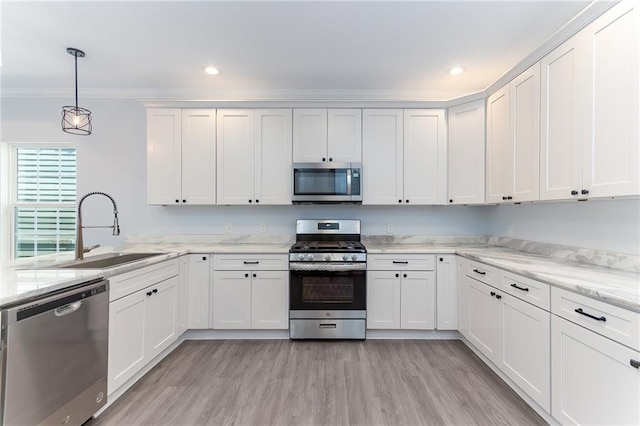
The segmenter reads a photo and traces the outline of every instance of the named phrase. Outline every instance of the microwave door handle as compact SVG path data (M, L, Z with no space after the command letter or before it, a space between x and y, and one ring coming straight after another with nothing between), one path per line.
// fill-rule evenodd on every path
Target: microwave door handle
M352 193L352 169L350 168L349 167L346 171L346 182L347 186L346 187L346 191L348 196L351 197Z

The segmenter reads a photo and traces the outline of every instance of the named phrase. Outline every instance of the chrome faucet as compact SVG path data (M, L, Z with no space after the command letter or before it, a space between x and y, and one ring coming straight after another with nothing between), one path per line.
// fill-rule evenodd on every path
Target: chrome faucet
M90 250L85 250L83 246L83 241L82 228L113 228L113 235L116 236L120 234L120 230L118 220L118 213L115 200L109 195L103 192L90 192L83 196L78 203L77 220L76 232L75 255L76 260L83 260L83 253ZM82 204L86 198L93 195L101 195L106 197L111 201L113 205L114 221L112 226L82 226L82 217L81 212ZM98 247L95 246L91 248Z

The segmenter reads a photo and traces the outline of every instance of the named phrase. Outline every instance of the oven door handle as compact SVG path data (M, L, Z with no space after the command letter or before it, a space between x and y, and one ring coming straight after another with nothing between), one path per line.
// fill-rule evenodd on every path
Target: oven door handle
M337 272L360 271L366 270L366 262L356 263L334 263L328 264L322 263L300 262L289 262L289 270L294 271L318 271Z

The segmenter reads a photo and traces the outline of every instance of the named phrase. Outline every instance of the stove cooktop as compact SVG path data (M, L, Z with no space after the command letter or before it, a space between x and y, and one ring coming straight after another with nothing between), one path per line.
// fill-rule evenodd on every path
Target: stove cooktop
M366 248L361 242L355 241L301 241L293 244L289 252L337 252L360 253L366 252Z

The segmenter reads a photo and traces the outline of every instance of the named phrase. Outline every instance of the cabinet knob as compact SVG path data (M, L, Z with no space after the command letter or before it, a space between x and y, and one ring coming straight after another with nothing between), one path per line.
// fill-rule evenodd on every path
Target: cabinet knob
M440 259L439 257L439 261L442 262L443 260L442 256Z
M406 278L407 276L407 274L403 274L403 277Z
M148 296L151 296L153 294L150 290L149 292L146 292L147 297Z
M157 289L153 289L152 291L154 294L158 292L158 290Z
M498 294L495 296L499 301L501 299L502 297L502 296Z
M507 200L507 197L506 196L502 196L502 200Z
M254 277L258 277L257 276L255 273L251 275Z
M259 203L259 199L256 199L255 202L258 203Z
M175 202L178 203L180 202L179 199L176 199Z
M511 200L514 198L511 196L507 196L507 200Z
M453 203L453 199L449 199L449 203Z
M250 199L247 201L250 203L252 203L252 200Z
M571 195L578 195L578 191L576 190L572 190L571 193Z
M334 161L333 160L330 156L329 161L330 162Z
M245 273L244 277L245 275L245 278L249 277L249 274L247 273Z
M400 276L399 275L397 272L395 275L396 278Z
M589 191L585 189L582 189L581 193L582 195L586 195L589 194Z
M322 158L322 161L325 162L326 160L326 158Z
M409 203L409 202L408 198L406 201L405 199L405 203Z
M400 199L397 201L400 203L402 203L402 200Z
M206 261L207 259L204 255L202 258L203 261Z
M630 365L635 368L638 369L640 369L640 361L632 359L630 359Z
M186 203L186 199L183 199L182 202L185 203Z
M491 293L490 291L490 294L492 297L496 295L496 293L492 291Z

